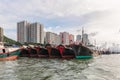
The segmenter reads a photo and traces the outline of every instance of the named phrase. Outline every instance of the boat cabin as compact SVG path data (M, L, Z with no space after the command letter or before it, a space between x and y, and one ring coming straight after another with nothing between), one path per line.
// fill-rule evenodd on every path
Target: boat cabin
M4 53L8 53L8 49L5 48L1 48L0 50L0 54Z

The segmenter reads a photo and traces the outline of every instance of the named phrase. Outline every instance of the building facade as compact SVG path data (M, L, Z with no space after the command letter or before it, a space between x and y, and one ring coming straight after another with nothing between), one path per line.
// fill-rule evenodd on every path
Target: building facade
M56 38L56 45L60 45L61 44L61 40L60 35L57 35Z
M60 32L61 43L65 45L69 45L69 41L70 43L69 38L69 33L67 32Z
M36 22L37 23L29 23L26 21L21 21L23 22L18 22L17 25L17 41L21 43L26 43L24 42L31 43L31 42L34 43L39 43L43 44L44 42L44 29L43 25Z
M58 34L50 32L46 32L46 43L58 45L60 44L60 36Z
M3 42L4 35L3 28L0 27L0 42Z
M31 24L26 21L21 21L23 22L18 22L17 25L17 41L21 43L23 43L28 42L29 38L29 25Z
M83 42L84 45L88 45L89 43L88 34L84 33L82 36Z
M76 41L79 42L83 41L82 40L82 39L81 35L77 35L76 37Z
M29 42L36 43L42 43L43 45L44 41L44 35L43 26L41 24L37 23L32 23L31 25L30 23L29 32Z
M74 41L74 35L73 34L69 34L69 44L73 43Z
M44 44L45 38L45 33L43 24L40 24L41 28L40 26L40 43Z

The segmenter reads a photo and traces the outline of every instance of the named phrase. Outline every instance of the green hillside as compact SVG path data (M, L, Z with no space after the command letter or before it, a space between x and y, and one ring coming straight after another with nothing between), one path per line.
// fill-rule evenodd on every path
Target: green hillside
M4 38L4 42L5 42L12 45L13 44L20 45L20 43L7 37L5 35Z

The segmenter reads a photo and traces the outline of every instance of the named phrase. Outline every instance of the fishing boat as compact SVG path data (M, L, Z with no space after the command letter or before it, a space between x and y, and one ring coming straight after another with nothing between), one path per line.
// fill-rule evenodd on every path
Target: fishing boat
M22 57L26 57L37 58L45 58L49 57L48 50L44 48L38 47L32 47L28 46L30 47L23 48L25 47L21 48L20 56Z
M38 57L43 58L48 58L49 57L48 50L44 48L39 47L35 47L35 48L37 51L37 53Z
M38 55L37 50L34 48L31 47L28 49L29 57L33 58L34 57L35 58L36 57L37 59Z
M30 57L30 53L29 55L28 49L24 48L21 48L20 55L20 57Z
M57 45L57 49L61 52L60 53L63 59L71 59L75 57L74 52L73 50L69 48L65 48L63 45L59 45L58 47Z
M14 60L18 58L20 53L20 49L16 48L6 48L2 47L1 49L0 47L0 60Z
M53 48L50 44L46 44L45 48L48 50L49 58L61 58L61 56L60 52L57 48Z
M75 44L71 46L73 47L72 48L75 54L75 58L80 59L89 59L93 57L92 54L93 53L90 49L86 47L81 44L77 44L79 45Z

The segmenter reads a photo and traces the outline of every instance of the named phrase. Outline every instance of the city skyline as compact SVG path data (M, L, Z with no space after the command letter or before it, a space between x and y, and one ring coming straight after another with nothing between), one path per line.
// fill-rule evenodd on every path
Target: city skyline
M91 35L92 40L96 40L96 42L101 44L102 43L108 42L109 43L115 43L120 44L120 22L119 24L120 18L120 14L119 16L120 11L119 7L120 1L118 0L103 0L105 1L93 0L90 1L86 0L65 0L67 1L59 0L53 0L49 1L39 0L34 1L34 0L25 1L17 0L13 0L13 2L11 2L8 0L3 0L5 1L0 1L0 10L1 8L0 14L1 21L0 19L0 25L4 30L5 35L15 40L17 40L17 34L16 36L17 31L16 27L16 23L23 20L26 20L30 22L39 22L45 25L45 31L49 31L57 33L65 31L75 35L76 35L82 32L80 30L83 26L85 28L85 32L89 34L96 33L95 35ZM80 31L78 32L77 32L79 29Z
M52 32L47 32L49 31L45 32L44 29L44 25L37 22L33 23L31 23L27 21L19 21L21 22L17 22L17 41L23 44L26 43L34 43L47 44L45 43L53 44L57 45L62 44L68 45L72 43L70 42L74 42L74 35L67 32L60 32L59 34ZM85 42L86 40L87 39L89 38L84 38Z

